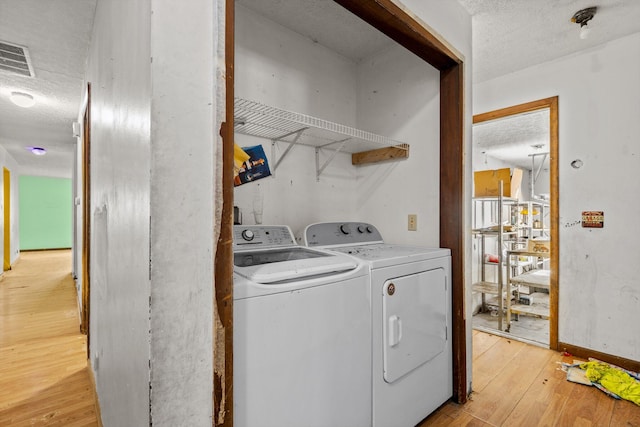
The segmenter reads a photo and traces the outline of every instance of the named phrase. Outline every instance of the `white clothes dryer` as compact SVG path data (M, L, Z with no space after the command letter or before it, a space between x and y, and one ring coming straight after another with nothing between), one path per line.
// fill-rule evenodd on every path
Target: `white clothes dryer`
M371 426L371 370L370 300L367 268L355 258L335 252L307 248L296 245L290 229L285 226L234 226L234 425L240 427Z
M357 222L313 224L305 228L304 242L308 247L322 248L354 256L367 263L370 269L372 338L372 425L376 427L411 427L417 424L450 398L453 393L451 322L451 258L449 249L385 244L377 228L370 224Z

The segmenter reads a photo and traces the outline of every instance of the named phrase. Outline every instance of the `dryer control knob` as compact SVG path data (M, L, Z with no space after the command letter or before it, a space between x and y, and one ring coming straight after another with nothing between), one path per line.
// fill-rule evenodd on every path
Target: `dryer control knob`
M345 235L351 234L348 226L349 225L343 224L341 225L340 226L340 231Z
M365 227L363 225L359 225L357 228L357 231L360 233L364 233L365 231Z
M372 233L373 231L373 230L371 226L367 226L366 229L366 230L368 233Z
M247 230L243 230L241 234L243 239L247 241L249 241L253 240L255 236L253 232L253 231L246 229Z

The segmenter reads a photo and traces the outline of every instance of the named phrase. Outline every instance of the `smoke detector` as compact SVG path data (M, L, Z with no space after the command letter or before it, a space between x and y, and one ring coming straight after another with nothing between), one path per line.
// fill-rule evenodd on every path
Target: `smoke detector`
M594 16L597 10L597 7L591 7L583 9L576 12L571 19L571 21L580 25L580 39L586 39L590 31L587 24Z

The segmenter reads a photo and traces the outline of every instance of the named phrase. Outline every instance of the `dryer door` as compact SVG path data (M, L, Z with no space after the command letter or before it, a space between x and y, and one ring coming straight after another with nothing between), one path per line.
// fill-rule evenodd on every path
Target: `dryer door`
M446 322L446 275L444 269L440 268L387 280L383 287L383 356L384 378L387 383L392 383L444 351L447 339Z

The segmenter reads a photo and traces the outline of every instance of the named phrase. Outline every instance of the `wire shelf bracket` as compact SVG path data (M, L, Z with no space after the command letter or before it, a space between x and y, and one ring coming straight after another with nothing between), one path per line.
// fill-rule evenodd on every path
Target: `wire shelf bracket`
M268 139L272 142L272 158L276 160L276 143L281 142L290 144L274 164L273 173L295 145L301 145L315 148L316 156L316 176L317 180L339 152L351 153L353 165L372 163L393 159L408 158L409 154L409 145L389 138L329 121L298 113L280 109L256 102L236 97L234 104L234 129L236 133ZM320 166L320 152L325 150L332 151L327 160Z

